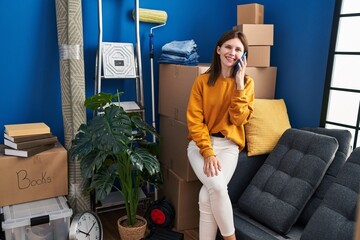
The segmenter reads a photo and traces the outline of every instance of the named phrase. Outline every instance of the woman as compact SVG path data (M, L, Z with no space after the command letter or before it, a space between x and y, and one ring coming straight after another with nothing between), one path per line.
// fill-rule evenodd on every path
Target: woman
M191 91L187 109L187 119L189 134L188 157L191 165L198 178L203 184L199 194L199 209L200 213L199 234L199 240L211 240L216 238L217 228L219 228L224 239L236 239L233 218L232 205L227 190L227 186L236 168L239 152L244 148L245 142L244 124L248 122L253 112L254 92L254 84L252 79L245 74L247 62L246 57L242 58L243 54L248 51L247 39L243 33L231 30L226 32L220 37L214 50L210 67L205 74L198 76L194 83ZM235 66L240 63L239 69Z

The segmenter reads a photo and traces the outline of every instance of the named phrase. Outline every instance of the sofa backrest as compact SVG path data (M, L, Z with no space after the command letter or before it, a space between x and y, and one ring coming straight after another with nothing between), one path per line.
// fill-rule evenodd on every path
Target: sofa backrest
M319 185L334 157L338 147L338 143L336 138L303 130L291 128L285 131L277 144L273 150L269 155L241 196L238 202L240 210L259 222L267 226L278 233L286 234L297 220L304 207Z
M300 225L305 226L322 201L327 191L335 179L338 173L346 161L350 154L351 150L351 143L352 137L351 132L345 129L329 129L323 128L317 127L319 128L302 128L305 130L333 137L337 139L339 146L334 158L334 159L325 174L319 186L307 204L299 217L298 222Z
M360 146L353 151L326 193L322 202L310 219L303 232L300 240L316 240L320 239L333 240L352 240L353 238L355 228L356 212L360 183Z

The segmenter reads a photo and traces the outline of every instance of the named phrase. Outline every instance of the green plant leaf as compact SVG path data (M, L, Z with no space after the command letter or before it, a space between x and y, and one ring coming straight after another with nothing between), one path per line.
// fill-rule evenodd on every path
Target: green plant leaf
M131 120L134 125L134 127L140 130L140 131L144 131L153 134L157 138L159 137L158 133L157 133L155 128L152 126L143 121L143 119L138 115L131 115Z
M150 175L153 175L160 171L160 165L156 157L143 148L137 148L130 154L130 159L132 163L138 170L142 171L146 170Z
M102 92L99 93L99 94L92 96L89 97L85 100L84 105L86 107L94 111L105 108L105 106L112 104L114 98L118 98L116 97L118 96ZM119 96L123 94L123 92L119 92Z
M97 174L95 174L88 190L92 191L92 190L96 189L96 199L98 200L102 200L107 196L108 196L111 191L113 187L114 182L117 176L117 170L115 166L111 166L111 167L105 169L105 168L99 170Z

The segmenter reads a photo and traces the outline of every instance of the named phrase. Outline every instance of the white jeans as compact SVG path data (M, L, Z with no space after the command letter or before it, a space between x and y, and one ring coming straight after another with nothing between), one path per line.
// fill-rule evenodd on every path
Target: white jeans
M199 194L199 209L200 213L199 230L199 240L210 240L215 239L218 226L223 237L224 236L229 236L233 234L235 230L234 226L232 205L227 190L227 185L231 178L235 170L238 160L239 149L237 144L226 138L211 137L212 145L216 155L221 164L221 170L217 176L211 177L206 176L203 171L204 159L194 141L190 141L187 151L190 163L196 175L203 184Z

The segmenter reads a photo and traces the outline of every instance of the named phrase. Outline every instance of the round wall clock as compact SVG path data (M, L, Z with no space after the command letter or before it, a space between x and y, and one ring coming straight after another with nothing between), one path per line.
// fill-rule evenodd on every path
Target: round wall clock
M103 230L102 226L101 221L97 214L91 211L85 211L79 213L75 215L71 223L69 233L69 239L72 240L103 240Z

